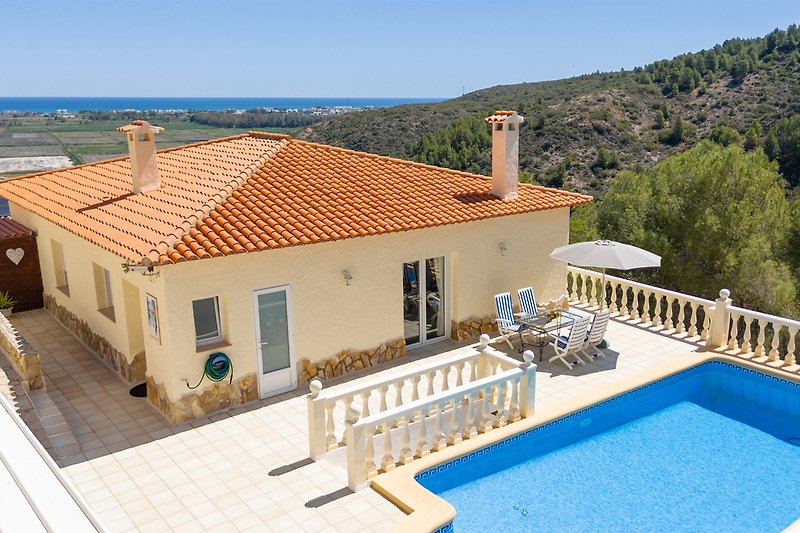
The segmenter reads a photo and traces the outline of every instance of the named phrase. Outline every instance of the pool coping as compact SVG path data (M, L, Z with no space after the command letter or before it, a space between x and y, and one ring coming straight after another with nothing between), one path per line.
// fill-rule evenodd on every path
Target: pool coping
M536 410L533 416L483 434L385 473L372 480L371 487L406 513L405 517L390 530L394 533L413 531L427 532L452 531L452 524L456 511L448 502L426 489L416 481L415 476L422 472L525 431L548 423L577 411L616 397L648 384L711 361L722 361L794 382L800 383L798 375L774 367L713 351L682 352L670 360L607 386L602 390L581 394L552 406ZM792 529L800 524L799 520L787 529Z

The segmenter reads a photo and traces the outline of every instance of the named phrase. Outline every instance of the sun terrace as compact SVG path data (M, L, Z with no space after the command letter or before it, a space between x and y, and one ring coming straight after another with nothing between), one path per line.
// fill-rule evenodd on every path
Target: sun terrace
M500 340L457 343L447 340L410 350L407 359L377 368L370 376L312 384L309 391L292 392L172 426L138 398L44 310L15 314L3 327L3 349L14 363L4 364L4 404L3 479L16 490L8 496L18 511L0 521L0 527L55 528L82 523L84 528L111 531L199 530L280 531L444 531L452 527L453 507L418 486L413 475L631 389L713 358L735 361L766 374L796 379L798 322L735 307L724 289L714 302L608 276L602 289L600 273L569 267L567 284L572 307L596 312L603 294L612 314L603 357L568 370L560 361L546 362L553 348L521 354ZM44 375L47 389L28 391L26 384Z

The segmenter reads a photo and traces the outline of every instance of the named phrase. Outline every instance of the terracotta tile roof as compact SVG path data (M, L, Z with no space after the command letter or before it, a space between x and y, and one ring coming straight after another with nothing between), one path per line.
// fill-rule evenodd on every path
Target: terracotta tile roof
M505 120L510 116L514 115L517 112L506 110L498 110L492 115L486 118L485 121L488 123L497 122L501 122Z
M131 165L128 157L4 180L0 184L0 195L28 210L126 259L137 262L148 256L158 257L157 249L163 251L239 186L272 155L288 142L288 136L259 136L244 134L239 136L159 151L158 166L161 182L161 188L138 195L131 194Z
M516 200L505 201L491 195L491 178L312 143L294 140L273 157L243 185L180 239L178 243L158 258L161 263L174 262L403 231L588 203L592 197L521 183Z
M130 163L126 158L6 180L0 184L0 195L39 215L131 261L162 264L424 228L582 204L592 201L588 196L521 183L517 199L504 201L491 195L491 178L297 140L284 136L254 133L159 152L158 163L162 187L139 195L131 194Z
M31 230L7 216L0 216L0 238L10 238L14 237L25 236L29 234Z

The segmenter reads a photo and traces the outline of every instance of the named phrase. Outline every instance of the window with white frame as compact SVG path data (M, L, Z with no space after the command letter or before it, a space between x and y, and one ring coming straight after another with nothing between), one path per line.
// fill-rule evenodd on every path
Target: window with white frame
M196 338L196 344L199 346L210 344L222 340L222 336L218 296L192 301Z

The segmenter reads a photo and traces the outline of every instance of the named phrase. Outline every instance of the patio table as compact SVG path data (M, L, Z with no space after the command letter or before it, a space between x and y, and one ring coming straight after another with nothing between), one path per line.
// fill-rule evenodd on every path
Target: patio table
M544 349L548 344L552 334L560 335L562 328L570 326L576 319L581 317L581 315L567 311L559 311L555 317L548 317L545 311L542 315L522 315L517 319L522 326L519 331L520 345L521 345L520 352L524 351L526 347L533 347L537 349L539 353L539 361L542 361ZM533 333L534 342L526 345L524 338L525 333Z

